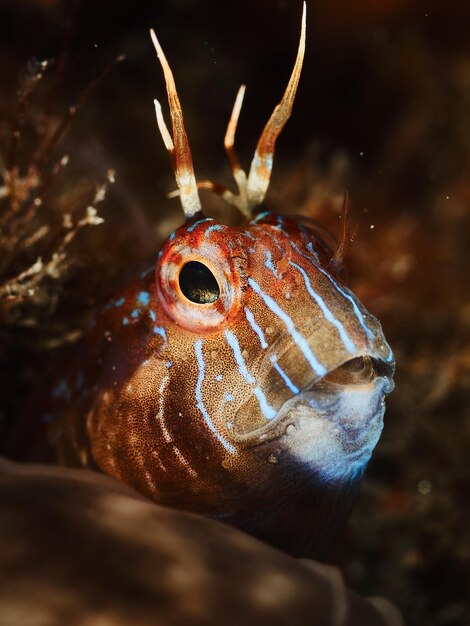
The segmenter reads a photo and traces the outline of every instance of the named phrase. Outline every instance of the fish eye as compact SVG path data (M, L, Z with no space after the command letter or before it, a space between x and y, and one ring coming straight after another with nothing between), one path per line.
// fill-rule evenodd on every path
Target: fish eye
M207 304L215 302L220 297L220 287L214 275L206 265L198 261L188 261L181 269L179 276L179 287L186 298L192 302L198 304Z
M158 296L166 315L183 330L198 333L219 331L226 324L240 314L244 283L246 274L241 258L233 255L232 249L222 241L211 239L211 230L208 237L204 234L205 230L201 227L202 238L192 234L194 229L189 231L185 225L181 230L167 240L157 260L155 277Z

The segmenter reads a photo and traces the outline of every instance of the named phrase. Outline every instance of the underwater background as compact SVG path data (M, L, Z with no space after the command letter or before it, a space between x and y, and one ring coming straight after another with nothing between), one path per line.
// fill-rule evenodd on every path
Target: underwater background
M358 503L330 560L342 569L349 586L366 596L383 595L399 606L408 625L454 625L467 624L470 562L469 469L470 307L469 272L470 224L470 5L462 1L372 0L309 1L307 53L293 114L279 141L267 205L275 211L313 216L337 235L343 194L348 189L352 216L359 230L347 262L351 288L382 323L397 360L396 391L388 398L384 432L367 471ZM52 164L67 154L71 161L51 184L48 214L38 211L30 225L35 232L43 221L52 225L39 248L0 231L0 436L5 438L50 350L76 338L93 304L105 298L126 269L147 255L183 220L177 201L165 197L175 183L154 119L153 97L165 102L164 84L147 31L155 28L173 69L185 115L197 177L232 184L222 138L239 84L248 84L236 140L241 160L248 164L261 129L282 94L296 53L301 3L284 0L224 2L189 0L123 2L0 0L0 155L7 162L15 116L17 87L29 59L57 59L29 98L16 158L21 168L27 168L35 135L43 120L58 120L117 54L127 55L91 92L51 154ZM96 185L114 178L98 208L104 223L78 229L54 273L38 283L37 297L15 292L15 279L40 256L46 261L62 243L62 214L76 214L96 198ZM204 195L203 202L217 217L233 222L236 216L216 198ZM0 215L6 206L0 197Z

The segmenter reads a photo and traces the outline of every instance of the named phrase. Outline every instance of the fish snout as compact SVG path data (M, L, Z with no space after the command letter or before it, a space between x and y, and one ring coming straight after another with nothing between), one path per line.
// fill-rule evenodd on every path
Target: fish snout
M280 458L285 455L306 466L325 480L332 481L350 480L362 475L382 432L385 407L385 396L393 390L394 365L368 355L349 360L312 383L285 403L276 416L278 436L276 444Z

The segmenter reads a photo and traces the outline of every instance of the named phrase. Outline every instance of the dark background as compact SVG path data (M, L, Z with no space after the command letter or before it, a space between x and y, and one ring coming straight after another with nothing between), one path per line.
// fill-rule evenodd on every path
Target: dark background
M307 53L293 116L279 140L268 204L275 210L313 215L337 233L342 194L347 188L359 233L348 260L352 288L381 320L397 358L396 390L388 401L385 430L372 461L349 528L332 558L341 566L350 585L364 595L384 595L399 605L409 625L464 625L469 583L469 477L470 423L467 405L470 382L470 308L468 270L470 193L470 5L464 1L434 2L395 0L317 0L308 4ZM232 2L184 0L145 2L0 1L0 6L0 153L5 153L15 108L15 90L20 71L30 57L55 58L69 39L70 61L54 95L50 115L58 119L89 83L116 55L125 52L127 60L106 77L79 112L54 154L70 154L72 163L61 184L70 187L79 179L101 180L108 167L116 169L117 181L101 210L107 220L98 239L82 231L78 245L81 257L97 258L94 273L105 277L95 299L130 265L155 248L155 243L182 221L177 202L165 199L175 182L154 119L153 100L156 96L167 109L162 75L149 40L148 29L154 27L175 73L198 177L231 184L221 141L238 86L244 81L248 87L236 140L241 158L248 165L261 129L283 92L295 58L301 15L301 2L266 0ZM13 419L37 356L35 333L14 328L0 353L2 372L0 408ZM31 112L43 106L55 84L53 71L32 97ZM206 196L203 201L218 215L225 210L218 201ZM27 134L20 161L27 163Z

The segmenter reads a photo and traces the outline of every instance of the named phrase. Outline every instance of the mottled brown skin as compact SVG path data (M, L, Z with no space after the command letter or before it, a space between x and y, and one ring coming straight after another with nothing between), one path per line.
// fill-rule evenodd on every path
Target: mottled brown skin
M367 461L349 463L336 475L312 460L306 462L297 451L317 445L310 435L291 449L285 429L295 420L266 418L254 389L261 389L272 410L277 413L294 395L274 367L272 356L298 390L311 388L325 377L312 369L302 350L316 356L328 375L352 360L368 355L381 365L370 374L376 380L388 379L394 368L378 322L357 303L370 331L368 337L353 311L352 302L337 290L338 280L323 269L332 253L314 232L298 222L269 213L244 228L227 227L212 220L196 221L179 229L164 245L155 268L117 294L97 319L95 328L69 358L69 369L52 384L49 408L49 440L62 463L95 467L126 482L158 502L221 518L299 554L318 553L348 514L356 486ZM181 267L192 260L201 260L211 269L220 286L220 297L212 304L195 304L185 297L176 280ZM328 322L306 288L305 279L298 267L308 274L309 286L321 295L354 344L354 353L347 349L337 329ZM294 321L297 337L253 289L252 280ZM267 344L263 348L246 315L245 306L252 312ZM237 339L246 372L240 366L226 333ZM212 423L212 431L201 409L201 402ZM300 336L308 347L299 347Z

